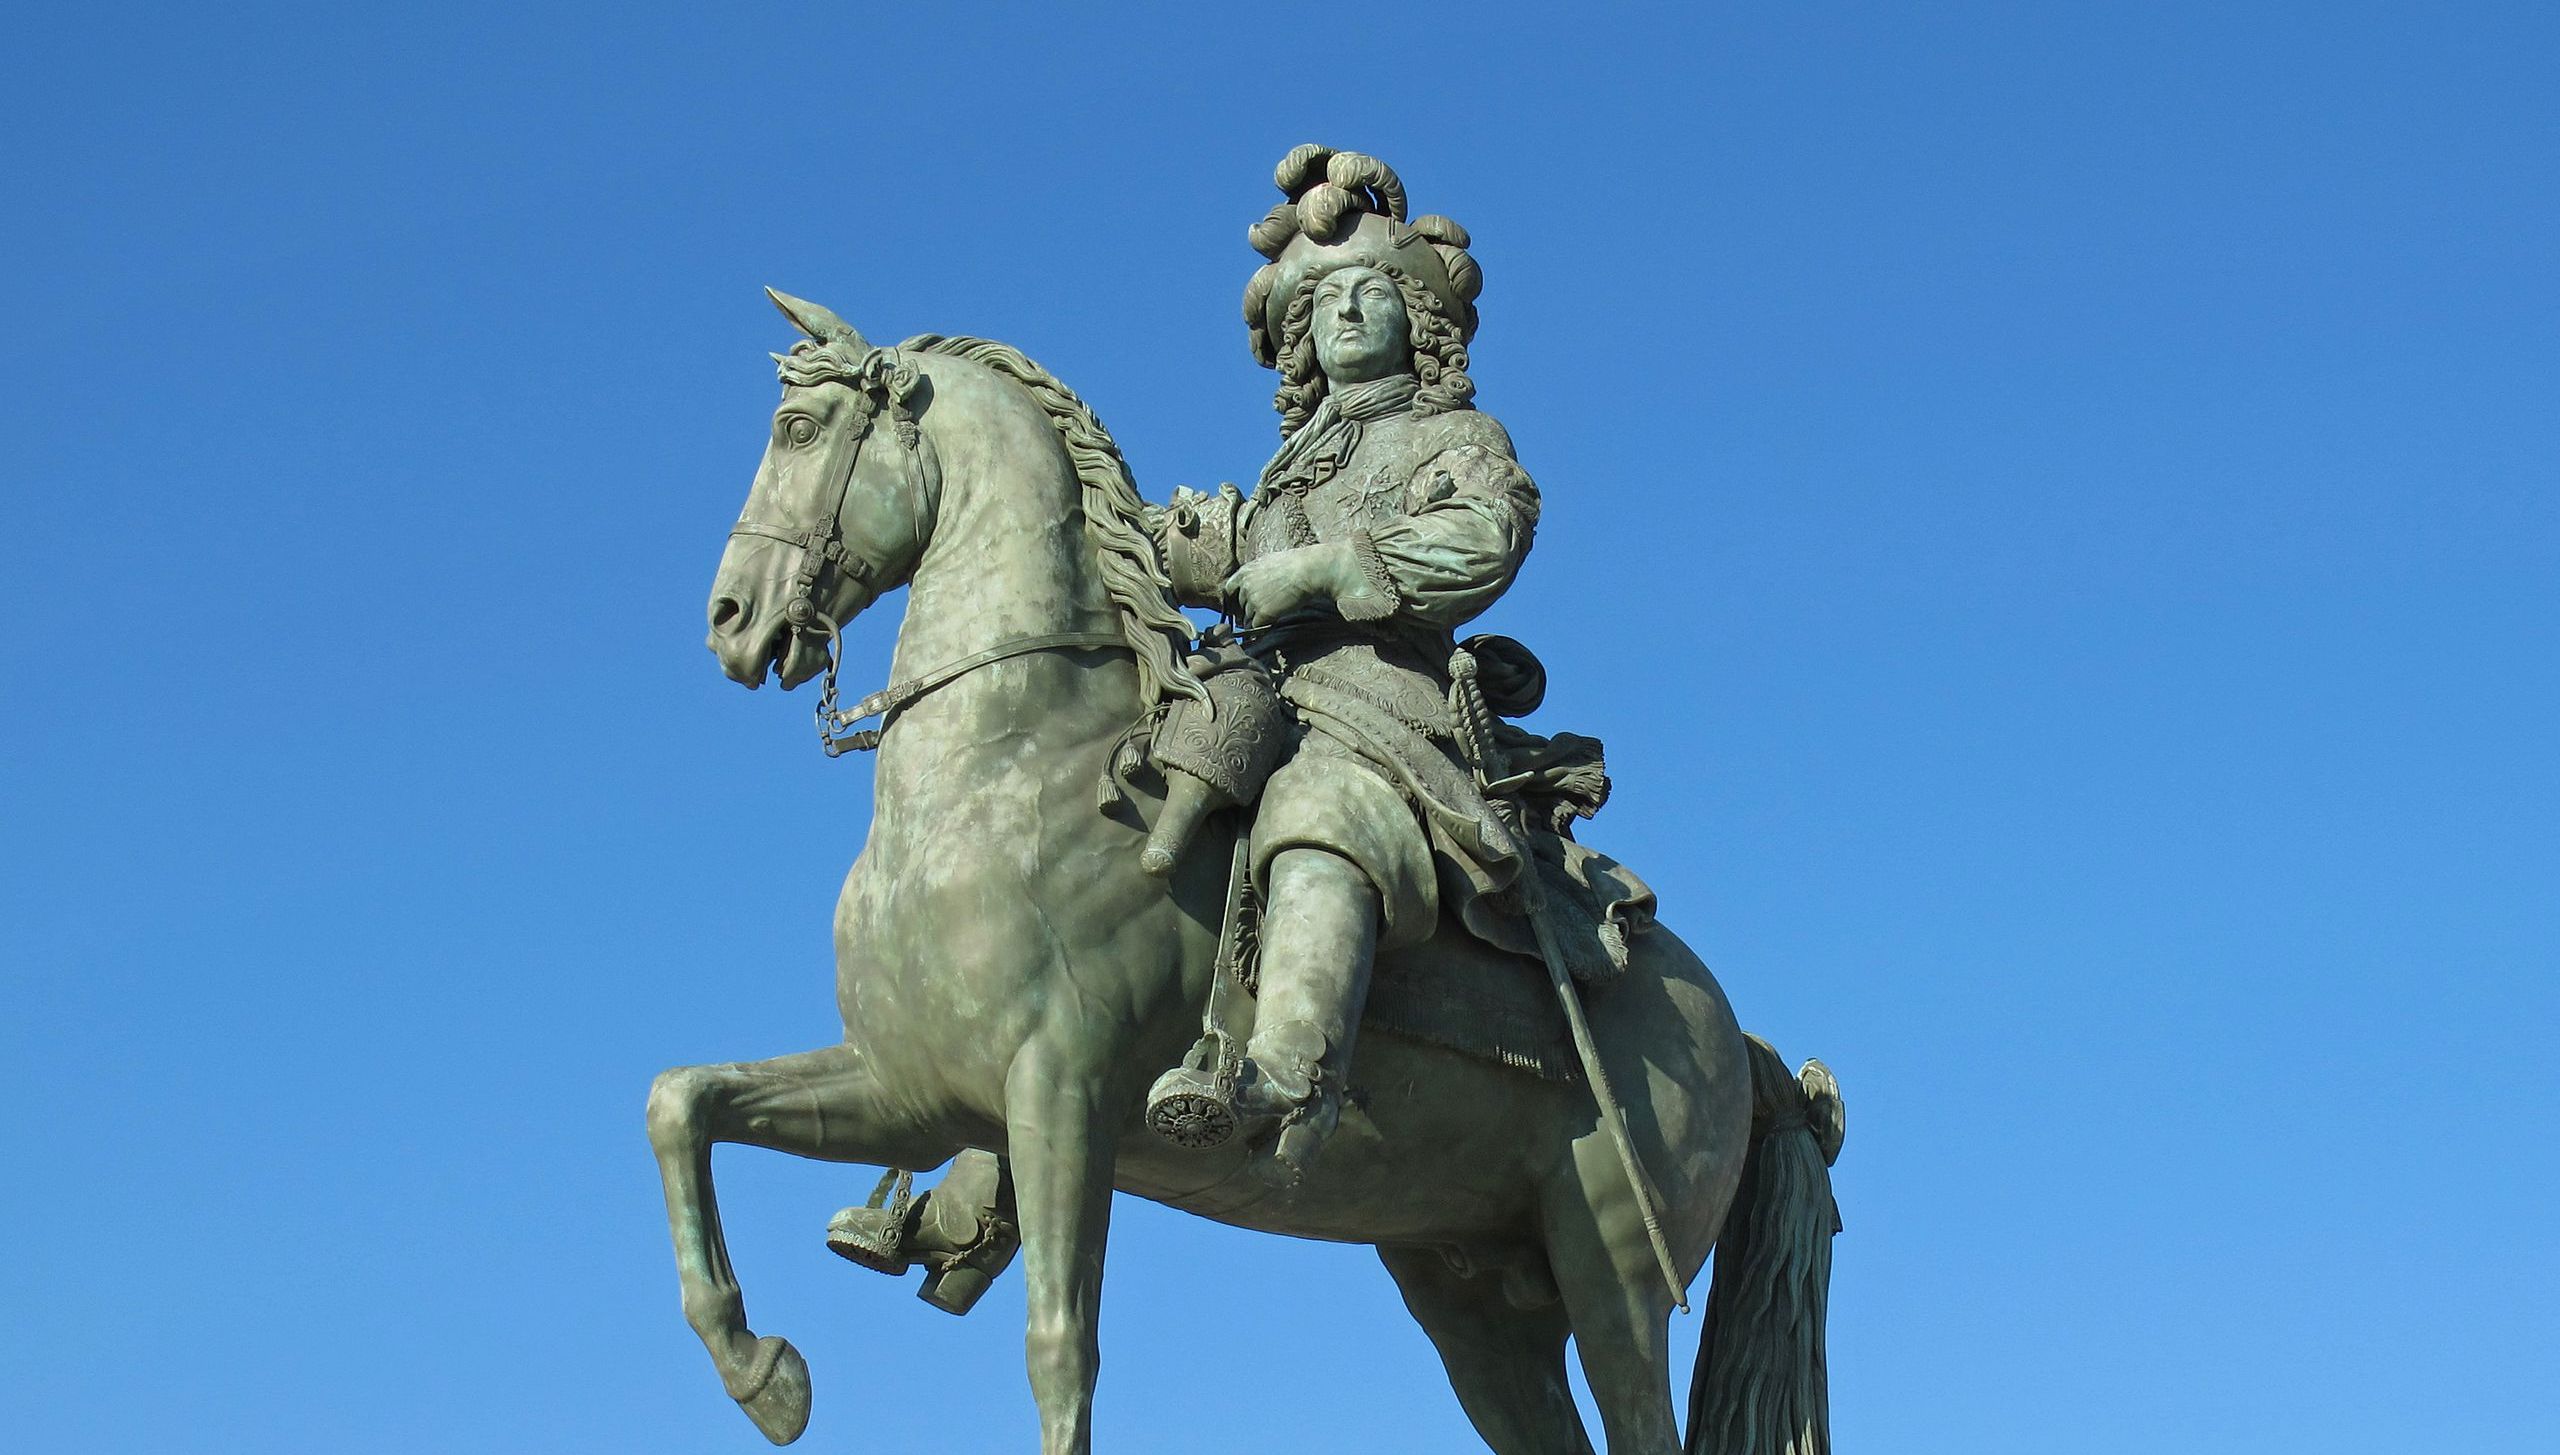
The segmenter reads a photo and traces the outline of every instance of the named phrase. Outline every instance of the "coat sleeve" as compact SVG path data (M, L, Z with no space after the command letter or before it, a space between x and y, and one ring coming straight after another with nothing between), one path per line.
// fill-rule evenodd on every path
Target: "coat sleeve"
M1442 452L1418 468L1407 490L1406 514L1380 523L1352 538L1353 554L1375 595L1365 592L1344 605L1344 615L1362 619L1405 618L1451 629L1486 610L1510 585L1531 545L1539 509L1537 487L1510 456L1482 444L1466 444Z

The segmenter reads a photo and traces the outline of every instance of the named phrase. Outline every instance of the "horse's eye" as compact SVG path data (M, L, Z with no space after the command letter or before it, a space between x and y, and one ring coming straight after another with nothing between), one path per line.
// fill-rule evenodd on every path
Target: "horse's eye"
M785 425L785 436L790 445L805 446L812 442L818 434L817 423L807 415L793 416Z

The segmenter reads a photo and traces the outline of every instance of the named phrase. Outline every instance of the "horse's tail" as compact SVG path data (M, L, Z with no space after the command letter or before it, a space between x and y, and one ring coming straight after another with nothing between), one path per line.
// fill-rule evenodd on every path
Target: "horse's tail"
M1828 1169L1839 1153L1845 1118L1837 1084L1820 1061L1808 1061L1800 1075L1791 1074L1771 1045L1755 1036L1746 1038L1753 1090L1753 1135L1739 1187L1715 1246L1713 1273L1691 1398L1683 1455L1829 1455L1825 1318L1833 1236L1841 1228Z

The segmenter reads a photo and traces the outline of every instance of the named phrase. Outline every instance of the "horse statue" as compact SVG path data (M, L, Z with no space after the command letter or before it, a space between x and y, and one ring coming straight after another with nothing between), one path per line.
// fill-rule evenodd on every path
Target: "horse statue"
M1046 1455L1089 1451L1106 1227L1115 1188L1246 1229L1375 1246L1487 1447L1505 1453L1592 1451L1563 1362L1572 1336L1613 1455L1819 1455L1828 1449L1822 1326L1835 1214L1826 1167L1838 1148L1839 1098L1817 1062L1792 1075L1765 1044L1745 1036L1707 967L1663 926L1635 936L1629 972L1589 1003L1589 1027L1661 1200L1659 1263L1637 1195L1583 1080L1540 1076L1387 1029L1360 1041L1351 1105L1321 1160L1293 1187L1248 1176L1242 1140L1206 1151L1168 1144L1141 1124L1149 1081L1194 1043L1216 972L1232 816L1214 817L1168 881L1139 864L1158 797L1145 788L1098 812L1094 785L1181 664L1190 624L1168 602L1143 507L1116 445L1077 395L1009 346L931 334L879 349L823 307L774 294L806 339L778 359L785 385L762 462L714 579L708 645L739 684L833 682L840 625L901 584L909 590L888 688L835 720L879 714L874 820L834 911L840 1044L755 1062L681 1067L658 1075L647 1099L687 1318L747 1416L777 1445L804 1431L812 1394L807 1363L786 1339L753 1333L720 1230L709 1152L720 1141L915 1173L968 1153L1008 1158L1028 1303L1027 1359ZM1672 1393L1668 1318L1714 1247L1718 1252L1684 1440Z

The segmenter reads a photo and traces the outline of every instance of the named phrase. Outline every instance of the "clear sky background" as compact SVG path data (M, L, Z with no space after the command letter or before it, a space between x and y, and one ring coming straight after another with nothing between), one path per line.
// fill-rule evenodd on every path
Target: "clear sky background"
M868 813L868 763L818 755L802 698L739 691L701 647L703 598L775 401L768 283L826 302L874 336L994 334L1055 369L1114 427L1149 494L1254 475L1277 435L1236 314L1273 161L1302 139L1374 151L1474 234L1487 282L1474 376L1548 498L1538 552L1486 625L1531 640L1554 671L1542 725L1606 738L1619 794L1590 836L1646 873L1754 1029L1837 1068L1850 1108L1832 1328L1836 1430L1847 1452L2534 1449L2558 1445L2553 1032L2560 1031L2560 505L2560 13L2546 4L1723 4L1658 9L859 5L20 8L0 53L0 1038L1 1442L24 1451L739 1452L761 1449L681 1319L640 1100L658 1068L808 1049L834 1038L827 917ZM1433 1357L1367 1251L1252 1236L1123 1199L1111 1247L1099 1429L1107 1452L1474 1451ZM717 1168L755 1324L801 1344L818 1381L808 1449L1028 1450L1018 1274L962 1321L826 1254L819 1233L871 1174L732 1148ZM894 604L852 633L852 679L884 673Z

